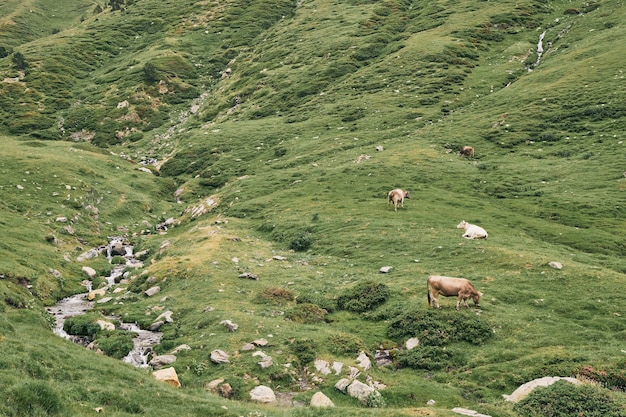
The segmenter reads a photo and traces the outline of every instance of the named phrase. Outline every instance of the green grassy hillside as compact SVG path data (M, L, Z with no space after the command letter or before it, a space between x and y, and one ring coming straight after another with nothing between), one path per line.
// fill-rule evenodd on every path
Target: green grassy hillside
M37 0L0 5L0 223L2 254L0 264L2 375L0 414L9 416L92 415L101 408L110 416L294 415L303 416L381 414L403 416L452 416L456 406L495 416L549 415L535 403L515 407L501 398L525 382L543 376L583 376L597 384L577 400L555 387L554 394L595 409L596 415L622 415L626 404L626 309L622 300L626 251L624 137L626 114L623 53L625 11L621 2L520 1L261 1L195 2L188 1L56 2L54 7ZM88 320L113 315L147 329L162 311L174 312L155 353L164 354L185 343L174 364L183 388L176 390L153 380L148 372L77 346L51 334L52 319L43 309L63 297L83 291L84 265L98 271L97 287L112 267L103 256L80 263L78 255L122 234L144 255L144 267L131 270L110 301L98 303ZM455 312L452 298L441 300L442 311L428 308L425 279L432 274L466 277L484 294L479 307ZM381 398L362 403L333 388L362 350L372 359L385 349L394 363L365 371L358 379L382 382ZM304 405L320 390L336 404L335 410L266 406L250 402L249 390L262 383ZM243 344L265 337L273 365L263 369ZM456 226L463 219L488 230L488 240L465 240ZM397 212L387 208L386 193L396 187L411 190L411 196ZM322 375L313 365L313 358L346 363L342 374ZM231 401L203 388L219 377L234 388ZM209 356L216 348L230 353L230 364L214 365ZM111 346L117 335L99 331L94 343ZM419 337L421 346L409 352L402 347L409 337ZM474 159L457 155L465 144L475 147ZM165 232L155 227L171 217L177 223ZM154 284L162 289L156 298L143 295ZM221 321L237 322L237 332L227 332ZM209 208L204 215L193 210L203 203Z

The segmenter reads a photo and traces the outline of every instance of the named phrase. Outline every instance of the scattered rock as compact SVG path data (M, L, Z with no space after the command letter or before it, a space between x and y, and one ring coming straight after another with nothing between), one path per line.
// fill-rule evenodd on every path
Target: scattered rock
M272 366L273 362L272 361L272 357L267 355L263 357L263 359L257 364L263 369L265 369L271 366Z
M255 401L263 403L272 403L276 402L276 396L272 389L268 387L263 385L259 385L250 391L250 396L252 401Z
M144 291L144 293L147 297L151 297L159 293L161 289L160 288L159 286L154 286Z
M340 362L334 361L332 367L335 372L335 375L339 375L344 365L342 362Z
M92 268L87 266L83 266L82 269L82 271L86 273L90 279L93 279L97 277L97 272Z
M170 368L161 369L153 372L152 376L159 380L168 383L173 386L177 388L181 388L181 385L176 372L174 368L170 366Z
M258 280L259 279L258 276L248 272L242 274L241 275L240 273L239 278L245 278L254 280Z
M160 369L167 365L170 365L176 361L176 356L172 355L160 355L154 357L149 361L149 365L153 367L153 369Z
M313 407L323 407L321 408L330 407L334 407L334 403L324 394L321 392L316 392L312 397L310 402L310 406Z
M225 381L224 378L219 378L214 380L213 380L206 384L205 383L204 389L207 391L216 391L218 386L224 382Z
M451 410L452 412L463 415L474 417L491 417L491 416L479 413L474 410L465 409L465 408L456 407Z
M375 361L378 366L385 366L390 365L393 363L389 350L379 349L380 350L376 350L375 357Z
M431 405L437 404L436 403L436 401L432 399L431 399L429 400L428 400L426 404L430 406Z
M542 377L544 378L539 378L526 383L517 388L511 395L503 395L504 399L511 402L517 402L529 395L532 390L539 386L546 387L560 380L564 380L574 384L582 384L582 382L574 378L568 377Z
M244 344L241 349L243 351L249 351L254 350L256 346L254 344L250 343L244 343Z
M342 378L336 383L334 387L338 390L345 393L347 388L350 384L351 380L347 378Z
M174 355L182 351L189 351L193 349L188 345L186 344L181 344L183 345L180 345L173 350L172 350L171 354Z
M419 346L419 339L415 337L409 339L405 342L405 346L407 350L410 350L418 346Z
M331 373L330 366L330 364L326 361L319 359L315 359L314 363L315 369L323 375L327 375Z
M172 316L173 312L168 310L160 315L159 315L155 321L159 321L159 320L163 319L168 323L172 323L173 321Z
M364 404L367 400L368 396L374 392L375 392L375 389L355 379L347 388L347 392L350 396L359 400Z
M154 332L160 329L160 328L164 323L164 321L157 321L150 325L148 330Z
M223 363L229 363L229 355L228 353L218 349L217 350L213 350L210 355L210 358L212 362L220 364Z
M97 320L96 323L97 324L99 325L101 330L115 331L115 325L112 323L107 321L101 320Z
M384 149L382 145L377 145L375 149L380 152L384 150Z
M261 339L257 339L252 341L252 345L253 344L257 346L263 347L268 345L269 343L266 339L262 338Z
M276 255L272 257L272 259L282 261L287 260L287 258L282 256Z
M359 355L356 360L357 360L359 366L365 371L369 370L371 367L371 361L367 355L366 356L365 352L361 351Z
M229 332L233 332L237 330L238 329L238 325L229 320L222 320L220 323L220 324L225 326L228 330Z
M559 270L561 270L563 266L562 265L561 263L554 261L551 262L550 261L548 265L553 268Z
M391 266L383 266L385 267L381 267L379 272L382 273L388 273L394 268Z
M104 296L105 295L108 288L109 287L104 287L97 289L90 292L89 293L87 297L89 301L93 301L95 298Z
M218 392L221 397L229 399L231 398L233 394L233 390L230 384L226 383L219 386Z
M105 297L96 301L96 303L101 304L107 303L113 299L112 297Z

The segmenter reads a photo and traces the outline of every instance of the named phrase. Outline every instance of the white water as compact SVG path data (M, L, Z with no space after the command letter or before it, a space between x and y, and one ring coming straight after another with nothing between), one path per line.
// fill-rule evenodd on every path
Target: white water
M67 297L61 300L54 306L45 309L56 318L56 323L54 333L73 342L85 345L89 342L86 337L69 335L63 328L66 319L83 314L94 307L95 301L88 301L88 292ZM160 343L162 333L142 330L136 324L126 323L121 323L116 329L137 333L133 340L134 344L133 348L126 357L123 358L123 361L143 368L148 367L147 359L152 347ZM142 263L133 257L133 250L132 246L124 245L126 265L117 265L113 267L110 276L105 277L109 287L115 286L117 280L124 272L126 266L135 266ZM111 249L114 244L118 244L122 242L121 238L112 238L106 249L106 255L110 262L113 256L111 254ZM92 290L92 282L87 280L82 282L88 291ZM116 317L109 317L109 319L120 319Z

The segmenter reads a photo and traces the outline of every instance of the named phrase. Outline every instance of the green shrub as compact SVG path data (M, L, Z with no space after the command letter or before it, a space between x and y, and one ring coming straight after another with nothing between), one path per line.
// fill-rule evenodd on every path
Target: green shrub
M296 361L298 366L302 368L310 364L315 360L316 354L316 350L315 341L308 339L301 339L299 340L295 340L290 346L292 353L296 356L297 360Z
M78 316L72 317L66 319L63 326L64 331L71 335L86 336L91 339L101 330L99 325L95 321L91 315L82 315Z
M339 355L347 355L345 356L356 354L366 349L365 343L357 336L353 334L341 333L329 336L328 341L329 351L334 354Z
M112 331L104 332L97 337L98 346L106 355L117 359L121 359L127 355L133 347L133 338L136 334L125 331Z
M309 249L313 242L313 238L312 234L308 233L304 233L291 241L289 248L297 252L301 251L305 251Z
M47 382L41 381L33 381L24 383L14 388L7 399L10 403L12 408L15 412L15 416L22 417L50 416L59 415L63 415L64 408L62 398Z
M314 304L325 310L330 313L337 310L337 306L336 301L327 297L322 294L315 292L309 293L303 293L299 294L295 301L299 304Z
M526 417L570 417L574 416L595 417L626 417L626 412L613 398L608 392L600 388L588 385L575 385L565 381L559 381L548 387L539 387L534 390L524 399L515 405L514 410Z
M320 323L325 322L325 318L328 313L328 311L321 308L315 304L298 304L286 313L286 317L291 320L297 323L310 324Z
M362 312L373 309L385 302L390 295L390 291L387 285L370 281L366 281L356 285L355 287L346 291L337 298L337 305L339 309L356 312Z
M474 344L481 344L493 336L493 331L490 324L474 314L463 314L455 311L449 312L438 310L431 310L423 311L416 310L401 313L390 321L387 334L390 338L419 337L421 344L436 346L445 344L451 341L464 341Z
M411 368L413 369L438 370L461 366L464 362L462 355L454 353L445 347L437 346L421 346L410 350L399 352L396 358L398 366Z

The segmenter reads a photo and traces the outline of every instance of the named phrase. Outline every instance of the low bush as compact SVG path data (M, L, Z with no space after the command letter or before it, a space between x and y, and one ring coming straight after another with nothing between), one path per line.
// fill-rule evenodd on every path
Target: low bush
M136 334L125 331L108 331L110 332L105 332L98 336L97 340L99 348L108 356L118 359L124 358L130 351L133 347L133 338Z
M321 308L315 304L297 304L296 306L286 313L286 317L291 320L297 323L310 324L321 323L325 322L325 318L328 313L328 311Z
M396 362L399 367L406 367L414 369L435 370L447 369L462 366L464 362L464 358L460 353L456 353L445 347L437 346L421 346L410 350L399 352L396 358Z
M490 324L478 316L459 313L455 311L447 312L439 310L433 310L423 311L415 310L402 313L392 319L387 330L387 334L390 338L419 337L421 344L436 346L445 344L451 341L463 341L474 344L481 344L493 336L493 331Z
M99 325L95 321L92 315L87 314L78 316L67 318L64 323L63 328L64 331L71 335L82 336L86 336L91 339L101 330Z
M597 417L626 417L626 412L608 392L600 388L588 385L576 385L563 381L559 381L548 387L539 387L534 390L524 399L515 405L514 410L525 417L570 417L574 416Z
M281 303L289 302L295 300L295 296L293 291L287 289L276 287L267 287L262 290L259 294L258 298L260 302Z
M390 291L387 285L370 281L369 280L358 284L353 288L346 291L337 298L337 305L339 309L356 312L363 312L374 309L385 302L390 295Z
M296 357L296 361L298 366L302 368L310 364L315 360L316 354L316 350L315 341L308 339L300 339L293 342L290 347L292 352Z
M366 349L365 343L357 336L353 334L341 333L329 336L328 341L329 351L334 354L339 355L354 355Z

